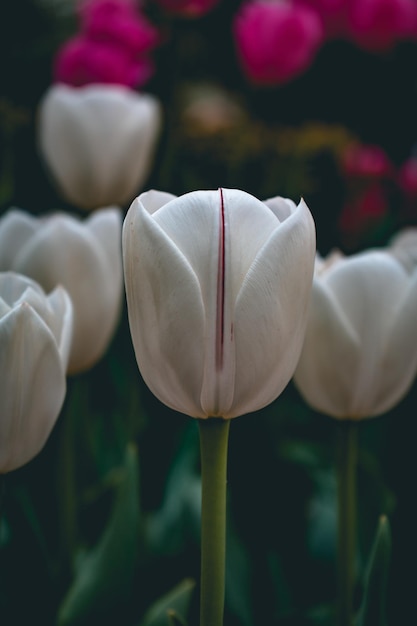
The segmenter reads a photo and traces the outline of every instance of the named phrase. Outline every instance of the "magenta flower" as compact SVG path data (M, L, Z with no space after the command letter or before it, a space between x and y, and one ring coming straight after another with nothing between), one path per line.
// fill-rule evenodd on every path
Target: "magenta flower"
M80 7L80 14L83 32L89 39L105 42L109 42L127 49L133 54L142 54L150 51L156 46L160 38L158 31L131 3L126 0L91 0Z
M304 72L311 64L323 40L323 25L317 13L305 6L291 4L283 0L273 2L266 0L256 0L244 5L235 17L234 24L234 33L237 53L244 72L253 83L260 85L277 85L288 81Z
M156 0L159 5L165 10L180 17L191 18L197 18L202 16L214 8L219 2L219 0Z
M347 177L366 178L382 178L389 177L393 172L393 166L384 150L378 145L351 144L345 151L342 157L342 171Z
M65 43L56 55L54 66L54 80L73 86L80 86L97 83L106 84L116 84L134 88L143 86L153 74L154 66L148 54L156 46L160 38L157 30L138 9L133 0L87 0L79 5L80 33Z
M405 161L401 166L398 173L398 184L400 188L406 196L415 199L417 198L417 159L414 155Z
M417 6L414 0L352 0L349 21L351 36L358 45L365 49L377 52L392 49L398 41L411 37L415 33L417 21Z
M84 37L75 37L67 42L60 50L55 58L54 71L54 82L60 82L77 87L95 83L108 84L117 84L129 87L139 87L145 84L153 73L153 65L151 59L144 57L135 59L131 54L119 47L90 40Z
M339 220L339 228L344 237L346 243L355 248L359 244L361 237L365 236L378 226L388 214L389 207L386 193L380 183L376 182L367 187L357 198L348 202L342 210Z
M95 15L104 13L111 19L118 15L123 14L128 17L135 17L137 14L137 6L135 0L84 0L78 4L78 15L83 23Z
M324 27L326 37L331 38L341 37L346 33L348 10L350 4L350 0L296 0L296 4L307 6L316 11L321 17Z

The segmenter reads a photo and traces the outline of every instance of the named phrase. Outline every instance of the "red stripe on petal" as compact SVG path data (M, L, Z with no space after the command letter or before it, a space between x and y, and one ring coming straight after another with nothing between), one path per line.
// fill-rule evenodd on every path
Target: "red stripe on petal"
M215 361L217 370L222 369L223 365L224 338L225 300L225 212L223 191L220 187L220 210L219 229L218 252L217 292L216 328L216 350Z

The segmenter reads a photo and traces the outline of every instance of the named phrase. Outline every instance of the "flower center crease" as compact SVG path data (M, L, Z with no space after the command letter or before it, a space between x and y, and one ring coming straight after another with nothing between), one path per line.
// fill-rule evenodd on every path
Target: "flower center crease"
M225 211L223 190L219 188L220 198L219 234L218 243L218 260L217 283L217 300L216 323L216 340L215 363L217 372L223 368L224 346L225 301Z

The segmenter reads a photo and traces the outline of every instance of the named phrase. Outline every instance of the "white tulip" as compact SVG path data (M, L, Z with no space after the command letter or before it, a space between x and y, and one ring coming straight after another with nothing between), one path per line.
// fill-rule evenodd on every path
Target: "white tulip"
M387 250L396 258L400 261L407 270L412 271L417 267L417 227L408 227L398 232L391 240Z
M393 408L402 398L411 386L417 371L417 272L410 273L388 252L374 250L347 257L333 256L332 263L321 265L314 277L309 317L304 345L294 378L296 385L307 402L315 409L336 418L347 419L358 419L379 415Z
M0 473L6 473L23 465L33 458L43 447L54 425L62 406L66 390L66 368L71 344L72 326L72 306L70 298L63 288L58 287L47 296L38 284L24 276L11 272L0 273Z
M293 202L279 198L264 203L243 191L227 189L213 191L197 191L178 197L155 191L144 193L132 203L123 226L123 255L129 322L138 365L144 380L155 395L168 406L196 418L216 417L231 418L260 409L270 403L281 393L293 374L303 341L315 255L315 231L312 217L303 200L297 207Z
M76 206L87 210L110 205L122 205L131 201L139 191L150 171L161 123L161 108L157 100L151 95L138 93L121 86L93 85L77 88L57 83L48 90L39 106L39 143L41 152L51 172L65 197Z
M38 218L18 210L10 210L0 221L0 271L12 270L29 276L41 284L47 292L59 284L65 287L71 297L74 308L74 332L68 369L71 374L86 370L102 357L112 337L119 318L123 285L121 249L121 235L122 217L119 209L107 208L94 212L88 219L81 221L64 213L57 213L49 216Z

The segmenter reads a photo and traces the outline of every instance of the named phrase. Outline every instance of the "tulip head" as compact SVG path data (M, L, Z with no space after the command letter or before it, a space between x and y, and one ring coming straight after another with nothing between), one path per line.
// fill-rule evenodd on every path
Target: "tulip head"
M417 372L417 351L415 325L417 310L417 271L410 273L389 253L382 251L371 251L347 257L333 255L333 263L319 263L313 282L309 316L304 345L294 378L295 383L305 400L315 409L336 418L345 419L358 419L379 415L393 408L407 392Z
M310 67L323 40L323 24L317 13L306 5L283 1L256 0L243 4L234 18L234 33L237 52L242 68L249 80L255 84L269 86L279 85L293 79L301 74Z
M196 418L216 417L231 418L263 408L280 394L292 376L302 347L314 263L315 231L311 214L303 201L297 206L289 200L277 198L265 203L242 191L227 189L214 191L197 191L178 197L156 191L141 194L131 205L123 226L123 261L130 328L139 369L150 390L169 407Z
M62 287L58 287L47 296L38 284L26 277L12 272L0 273L0 473L6 473L23 465L33 458L43 447L55 423L64 400L66 389L66 370L72 338L72 306L70 298Z
M39 146L43 157L64 196L77 207L89 210L112 205L121 205L132 200L149 174L161 122L161 110L158 101L150 95L137 93L121 86L93 85L77 88L58 84L51 87L44 96L39 109Z
M0 221L0 271L10 269L33 278L47 291L60 284L69 292L74 308L74 329L68 368L68 372L72 374L86 370L101 358L111 339L119 318L123 285L121 251L121 212L114 207L95 211L87 220L81 221L64 213L57 213L47 217L37 218L18 210L10 210Z

